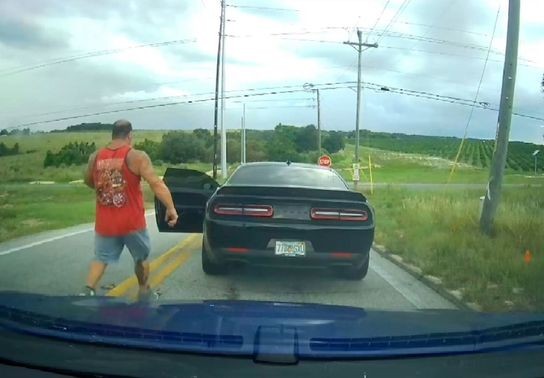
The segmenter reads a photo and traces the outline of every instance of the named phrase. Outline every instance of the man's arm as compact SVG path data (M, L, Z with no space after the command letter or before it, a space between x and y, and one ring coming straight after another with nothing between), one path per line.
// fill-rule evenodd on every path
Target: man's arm
M156 175L149 157L144 151L134 151L136 160L137 173L147 182L157 198L163 203L166 208L165 222L166 220L171 228L177 223L178 217L170 191L161 179Z
M87 166L86 171L84 175L84 181L87 186L93 189L95 188L93 174L93 169L96 157L97 152L95 152L90 155Z

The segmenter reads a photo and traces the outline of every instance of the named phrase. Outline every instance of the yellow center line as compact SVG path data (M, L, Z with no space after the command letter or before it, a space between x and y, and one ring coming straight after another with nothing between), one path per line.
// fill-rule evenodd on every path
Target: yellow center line
M149 279L149 284L151 289L156 289L160 285L174 272L182 265L186 263L193 255L195 253L195 249L200 245L200 239L193 239L189 245L185 245L185 250L181 251L179 255L172 261L161 270L154 275ZM132 299L135 299L137 295L135 293L132 297Z
M156 270L177 251L178 251L184 248L195 240L201 235L197 234L192 234L187 237L166 252L162 254L154 260L150 262L150 273ZM134 275L131 276L123 281L118 285L106 293L107 296L111 296L118 297L123 296L130 290L138 285L137 277Z

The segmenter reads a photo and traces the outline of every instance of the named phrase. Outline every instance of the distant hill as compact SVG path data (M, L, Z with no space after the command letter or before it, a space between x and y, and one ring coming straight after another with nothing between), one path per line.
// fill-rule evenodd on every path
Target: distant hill
M461 142L461 138L433 136L410 135L399 133L372 132L364 129L360 136L360 145L387 150L406 153L414 153L439 157L451 160L455 159ZM485 168L490 165L494 147L494 140L484 140L469 138L464 142L459 158L459 162ZM534 165L533 152L538 149L543 149L543 145L515 141L511 141L508 147L507 168L519 171L533 171ZM544 157L537 162L539 171L544 168ZM354 133L349 133L349 139L353 141Z

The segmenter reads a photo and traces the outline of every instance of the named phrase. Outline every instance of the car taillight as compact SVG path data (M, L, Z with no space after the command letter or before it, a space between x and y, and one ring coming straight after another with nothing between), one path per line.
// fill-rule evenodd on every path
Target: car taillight
M249 206L244 206L243 209L243 214L247 216L264 217L272 217L273 215L273 208L270 206L253 205Z
M224 205L216 205L214 208L214 213L220 215L243 215L243 207L232 206Z
M333 209L311 208L311 218L314 220L325 220L348 221L364 221L368 220L368 214L365 210L343 209Z
M262 205L227 205L219 204L214 207L214 213L218 215L240 216L263 217L272 217L274 212L272 206Z

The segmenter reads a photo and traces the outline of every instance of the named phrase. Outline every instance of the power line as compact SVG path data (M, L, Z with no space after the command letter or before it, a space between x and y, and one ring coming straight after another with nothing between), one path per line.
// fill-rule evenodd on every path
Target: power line
M492 106L487 102L477 101L450 96L441 95L428 92L411 90L407 89L391 87L374 83L364 83L363 87L378 93L389 93L398 94L421 98L433 100L448 103L466 106L473 106L487 110L496 111L500 110L496 106ZM517 112L511 113L519 117L531 119L539 121L544 121L544 116L541 117ZM357 87L349 87L354 89Z
M387 0L379 15L374 24L367 35L365 42L368 42L368 40L372 33L374 29L378 24L382 17L390 2L390 0Z
M263 10L272 11L276 11L297 12L302 12L298 9L285 8L273 7L256 6L250 5L242 5L226 4L227 7L245 9Z
M498 109L484 102L476 102L472 100L420 91L391 87L382 84L363 82L363 87L367 89L382 93L386 92L411 96L467 106L475 106L484 109L498 111ZM122 112L141 110L172 106L208 102L216 99L213 97L206 98L180 101L149 105L145 105L120 109L76 115L32 122L20 124L7 129L14 129L31 126L94 116L112 114ZM258 92L263 88L253 88L246 91L254 93L236 94L223 97L226 99L232 99L282 94L306 92L300 85L285 86L287 87L296 88L262 92ZM315 87L321 90L332 90L350 88L358 83L352 81L347 82L336 82L315 84ZM544 118L536 116L513 112L514 115L544 122Z
M463 33L487 37L490 35L486 33L483 33L466 30L448 27L440 26L433 24L418 23L403 21L396 21L393 23L398 24L403 24L413 26L418 26L428 28L430 29L443 30L458 32Z
M313 105L287 105L283 106L266 106L256 107L246 107L246 109L251 110L260 110L269 109L288 108L314 108L317 106Z
M10 76L16 74L50 66L74 61L83 59L114 54L133 49L137 49L147 47L160 47L177 44L193 43L197 41L196 39L182 39L180 40L175 40L159 42L130 46L121 48L102 50L85 53L80 55L43 62L35 65L9 69L0 73L0 77Z
M426 50L409 47L391 46L380 44L380 47L404 51L418 52L435 55L439 55L457 57L475 59L486 59L483 57L470 56L459 54ZM312 39L308 38L299 38L281 37L277 39L291 41L295 41L316 43L337 44L342 44L343 42L335 40ZM519 61L524 63L519 63L519 65L536 68L542 68L538 63L532 60L524 58L519 58ZM484 47L473 45L459 45L456 47L460 47L475 50L485 50ZM395 36L395 37L407 39L414 39L409 36ZM503 55L503 53L498 51L491 51L492 54ZM501 62L503 61L490 59L489 61L496 62ZM233 37L237 38L242 36L231 35L228 37Z
M49 115L59 114L76 111L77 110L85 110L124 105L157 101L162 101L170 99L204 96L214 95L214 92L199 92L201 93L185 94L181 95L161 96L149 98L112 102L113 103L100 104L89 106L70 108L49 112L26 115L18 118L32 118ZM279 86L243 89L237 90L227 90L226 93L234 93L248 91L281 89L290 88L297 88L301 85L289 85L285 86ZM265 101L264 99L259 101ZM279 101L278 99L273 101Z
M404 0L403 2L395 14L391 19L382 33L380 34L376 43L379 43L383 37L384 33L389 30L389 29L392 24L397 18L404 10L410 2L410 0Z
M231 34L225 35L230 38L251 38L274 37L278 37L278 39L307 42L326 43L342 43L341 41L337 41L320 39L298 38L288 38L285 36L299 35L303 35L323 33L329 30L346 30L346 27L328 27L317 30L307 30L299 31L258 34L240 34L242 35ZM412 34L383 30L380 35L394 38L404 39L441 45L448 45L460 48L482 51L487 52L488 48L482 45L462 43L453 41L420 36ZM491 53L498 55L504 55L503 51L491 50ZM537 63L525 58L520 58L519 60L532 63Z
M464 58L473 59L485 60L485 57L465 55L459 54L427 50L423 49L419 49L410 47L390 46L385 45L381 44L380 48L400 50L402 51L419 52L427 54L436 55L448 56ZM535 64L519 63L521 66L537 68L543 68ZM494 62L503 63L503 61L494 59L489 59L490 62ZM523 60L526 62L536 63L536 62L529 60Z
M298 101L313 101L316 99L309 97L305 97L303 98L292 98L272 99L263 99L251 100L235 101L231 101L231 103L246 103L267 102L277 102Z
M8 128L8 129L12 129L62 121L67 120L76 119L94 116L110 114L129 111L149 109L161 107L165 107L177 105L198 103L210 101L214 101L215 97L211 98L195 99L190 100L148 105L144 105L120 109L96 112L63 117L59 117L54 119L43 120L25 123ZM223 97L224 99L245 98L250 97L271 95L304 92L306 90L299 85L296 86L287 86L279 87L277 88L294 87L298 89L288 89L263 92L257 92L249 94L235 94ZM336 83L324 83L320 85L327 86L322 89L332 89L345 88L345 84L352 83L354 82L340 82ZM249 89L248 91L258 91L259 88Z

